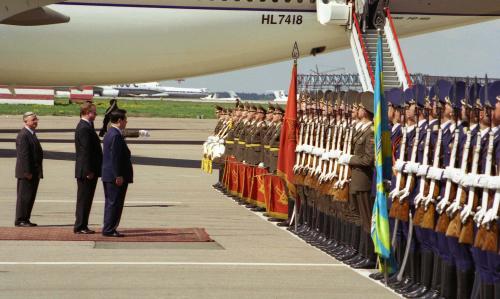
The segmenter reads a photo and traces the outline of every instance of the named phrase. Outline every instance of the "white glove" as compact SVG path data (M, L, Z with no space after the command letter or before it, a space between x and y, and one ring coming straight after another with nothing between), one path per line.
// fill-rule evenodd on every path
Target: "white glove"
M465 187L472 187L476 179L477 174L468 173L464 175L463 175L460 181L460 184Z
M313 152L313 155L320 157L322 156L322 155L325 151L324 149L317 147L313 150L312 154Z
M473 183L473 186L479 188L488 188L489 177L488 175L480 174L481 175L477 175L474 177L475 179Z
M334 150L333 152L332 150L331 158L336 159L337 159L342 155L342 151L338 150Z
M418 167L417 176L426 176L429 169L429 165L421 165L421 163Z
M395 168L398 172L402 172L405 166L406 162L402 160L397 160L394 167L395 167Z
M452 175L452 181L456 184L460 184L460 183L462 179L465 174L464 173L461 169L455 169Z
M405 167L404 172L405 172L409 174L416 174L418 172L420 164L416 162L408 162Z
M449 215L456 213L460 208L460 203L456 201L453 201L449 206L446 211L448 214Z
M320 160L323 161L328 161L329 159L329 152L324 152L322 155Z
M264 168L264 163L262 162L261 161L258 165L259 168Z
M295 151L297 153L301 153L303 150L303 145L297 145Z
M445 168L443 174L443 178L449 180L453 178L454 169L456 168L454 168L449 166Z
M489 176L488 179L487 188L489 189L496 190L500 189L500 176Z
M434 167L430 167L428 172L427 174L427 178L435 180L441 180L444 170L440 168Z
M145 130L139 130L139 137L150 137L150 135L149 131Z
M465 205L460 214L461 219L462 223L465 223L466 219L472 214L472 206L468 205ZM477 212L476 215L478 215Z
M497 219L497 211L494 209L490 209L484 214L484 218L482 220L481 224L484 225L493 221Z
M339 163L343 165L349 165L349 162L352 156L353 155L346 154L342 154L339 158Z

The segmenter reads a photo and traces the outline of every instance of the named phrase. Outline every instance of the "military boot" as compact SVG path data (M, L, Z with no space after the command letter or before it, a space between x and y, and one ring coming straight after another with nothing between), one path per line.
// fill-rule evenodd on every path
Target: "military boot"
M421 262L422 260L421 267L421 286L414 290L403 292L402 295L407 298L417 298L421 297L429 291L431 287L432 277L432 270L434 257L434 253L431 251L424 251L421 255Z

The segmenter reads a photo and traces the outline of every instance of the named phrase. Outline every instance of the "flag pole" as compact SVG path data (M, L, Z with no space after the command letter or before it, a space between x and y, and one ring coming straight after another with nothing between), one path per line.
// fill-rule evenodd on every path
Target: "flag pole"
M292 217L291 217L289 225L293 225L291 221L294 221L294 231L297 232L298 230L298 222L299 218L298 211L299 200L298 196L296 196L295 201L293 213ZM298 62L299 57L300 59L300 53L297 41L296 40L293 47L292 56L292 57L294 61L294 67L297 68ZM295 84L296 87L297 85L297 77L296 75L293 79ZM287 194L291 194L290 192Z

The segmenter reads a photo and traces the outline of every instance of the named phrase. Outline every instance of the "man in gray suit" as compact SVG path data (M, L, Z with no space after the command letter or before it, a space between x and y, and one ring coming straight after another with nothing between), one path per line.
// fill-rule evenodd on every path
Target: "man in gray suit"
M40 179L44 178L42 165L43 157L43 151L34 130L38 127L38 118L36 114L32 112L28 112L23 115L24 126L18 134L16 141L16 151L17 155L16 160L15 176L17 179L17 198L15 224L16 227L33 227L37 224L30 222L31 213L35 200Z

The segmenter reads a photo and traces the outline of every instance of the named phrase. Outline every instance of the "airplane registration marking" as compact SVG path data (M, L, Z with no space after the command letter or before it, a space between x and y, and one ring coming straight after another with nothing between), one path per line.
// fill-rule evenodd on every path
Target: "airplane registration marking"
M261 24L266 25L301 25L303 22L303 17L302 15L278 14L280 15L270 14L262 14L261 19Z

